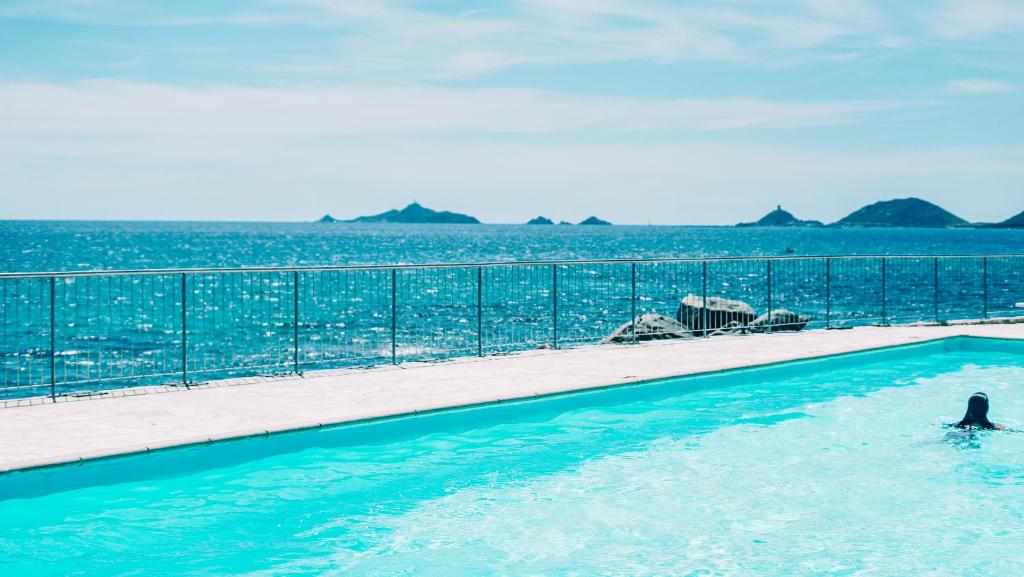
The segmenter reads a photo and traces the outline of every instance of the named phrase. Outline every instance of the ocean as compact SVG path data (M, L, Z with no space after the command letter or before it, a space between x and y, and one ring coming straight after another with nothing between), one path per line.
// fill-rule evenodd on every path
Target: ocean
M1024 229L841 229L648 226L440 225L188 222L0 221L0 272L120 269L187 268L455 263L538 260L688 257L745 257L794 255L1001 254L1024 252Z

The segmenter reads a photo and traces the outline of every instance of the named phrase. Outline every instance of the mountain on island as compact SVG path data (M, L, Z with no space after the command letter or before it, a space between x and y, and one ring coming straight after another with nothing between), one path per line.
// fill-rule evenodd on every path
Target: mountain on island
M801 220L797 218L791 213L781 208L781 205L777 205L776 209L770 212L756 222L739 223L737 226L742 227L819 227L824 226L822 222L814 220Z
M527 222L528 225L551 225L555 223L553 221L543 216L539 216L534 218Z
M413 202L401 210L390 210L379 214L359 217L343 222L362 223L412 223L475 224L479 224L479 220L472 216L446 211L437 211L424 207L417 202Z
M906 198L879 202L863 207L835 223L831 226L848 227L946 227L967 225L967 221L932 203L918 198Z
M580 222L579 225L601 225L605 226L613 224L611 223L600 219L595 216L592 216Z
M1000 228L1024 228L1024 212L1022 212L1004 221L989 225L989 227Z
M333 217L329 214L326 214L316 222L321 223L331 223L338 222L338 220Z

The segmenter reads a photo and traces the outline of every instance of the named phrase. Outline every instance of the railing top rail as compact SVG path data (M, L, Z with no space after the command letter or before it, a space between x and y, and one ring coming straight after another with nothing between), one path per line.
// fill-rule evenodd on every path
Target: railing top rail
M1024 254L1019 253L991 254L918 254L810 255L719 257L684 257L648 258L539 260L412 264L384 264L317 266L234 267L218 268L127 269L71 271L0 272L0 279L19 278L41 278L54 277L65 278L99 276L202 274L266 273L348 271L469 268L480 267L561 265L638 264L689 262L789 261L830 259L838 260L879 259L926 259L1011 258L1024 258Z

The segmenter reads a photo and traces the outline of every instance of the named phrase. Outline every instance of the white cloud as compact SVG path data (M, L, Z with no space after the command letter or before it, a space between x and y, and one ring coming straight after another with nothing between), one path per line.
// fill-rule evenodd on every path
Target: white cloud
M741 207L769 207L779 201L809 217L831 219L863 202L866 190L875 196L915 194L923 190L954 209L979 209L962 190L986 190L992 212L1012 203L1024 173L1024 152L1020 149L964 149L844 151L792 146L761 146L725 141L738 129L831 125L886 114L902 105L882 102L778 102L754 99L649 101L637 99L583 98L526 90L445 90L434 88L352 86L301 90L263 90L228 87L186 89L125 83L93 82L68 87L32 84L0 85L0 191L18 191L4 199L5 217L308 219L325 212L348 215L377 211L417 198L436 206L467 211L491 222L519 222L539 211L575 221L597 211L621 222L729 223ZM1000 215L965 212L969 218L994 218Z
M773 66L797 62L860 58L870 48L898 49L928 41L921 36L936 36L946 39L974 39L1001 33L1024 32L1024 4L1019 0L932 0L924 10L871 0L727 0L700 3L663 0L510 0L479 4L473 9L459 10L448 3L426 3L401 0L259 0L241 6L222 6L215 3L169 4L155 1L99 0L11 0L0 7L0 18L54 19L122 27L187 26L311 29L326 40L316 49L291 51L263 62L246 62L253 69L282 72L288 70L330 72L347 79L420 81L470 78L525 64L544 66L637 61L660 62L707 61Z
M620 223L731 224L742 214L758 215L780 202L803 217L833 220L872 199L921 195L969 218L995 220L1019 211L1019 184L1024 176L1024 149L980 147L846 151L818 147L745 145L728 142L681 144L590 142L517 142L400 137L330 141L169 135L161 137L55 138L0 138L0 191L19 191L4 202L6 218L175 218L311 220L328 211L336 216L353 216L399 206L415 198L433 207L469 212L488 222L522 222L539 212L558 219L578 220L595 213ZM984 191L986 202L977 203L977 191Z
M924 20L934 33L947 38L968 38L979 37L997 33L1012 33L1024 30L1024 4L1017 0L944 0L924 16Z
M342 216L377 211L417 198L441 207L469 211L492 223L522 220L541 210L559 218L580 219L589 211L613 215L621 222L725 223L735 218L738 206L784 203L823 218L862 199L863 191L941 190L968 175L982 175L975 187L992 180L997 193L1007 180L1019 181L1023 157L1018 150L1000 158L992 151L867 153L830 152L809 148L749 145L715 140L736 135L735 131L824 126L867 120L877 121L916 104L878 101L793 102L756 99L700 99L664 100L573 96L533 90L458 90L423 87L348 86L283 90L232 87L184 88L118 82L90 82L72 85L0 84L0 191L19 191L4 203L6 217L306 219L328 211ZM824 190L830 195L827 204L813 199ZM51 198L44 206L33 199Z
M387 87L363 85L298 89L261 89L226 86L196 89L118 82L86 82L68 86L45 84L0 84L0 131L7 134L28 135L67 134L104 135L220 134L286 136L376 135L399 134L461 135L501 134L540 135L591 132L659 132L680 135L741 129L828 126L870 118L876 120L886 113L918 104L883 101L777 101L747 98L657 100L570 95L526 89L449 89L426 87Z
M994 94L1015 92L1018 88L1010 83L1002 81L989 79L957 79L949 82L949 89L953 92L959 94Z
M868 39L884 28L884 18L870 3L859 0L779 0L769 3L741 0L701 4L656 0L515 0L482 4L480 9L453 11L449 7L392 0L267 0L232 9L217 8L215 4L178 5L112 0L15 0L0 9L0 16L46 18L122 26L240 26L244 27L303 26L333 35L335 40L316 53L305 52L267 61L267 69L281 70L285 67L336 71L354 78L446 79L472 77L527 63L543 65L640 61L665 62L692 61L742 61L772 66L795 59L830 58L828 51L850 38ZM820 46L822 53L805 51Z
M787 59L830 58L830 54L801 51L813 47L828 47L846 38L870 35L882 25L882 16L867 3L854 0L783 0L768 4L743 0L704 4L627 0L519 0L483 10L445 15L376 2L368 9L361 0L287 0L300 5L313 6L349 25L358 24L361 31L354 37L343 37L338 65L347 69L360 67L413 77L444 78L476 75L523 63L554 64L641 61L666 62L691 61L742 61L774 66ZM486 60L467 58L467 54L485 54Z

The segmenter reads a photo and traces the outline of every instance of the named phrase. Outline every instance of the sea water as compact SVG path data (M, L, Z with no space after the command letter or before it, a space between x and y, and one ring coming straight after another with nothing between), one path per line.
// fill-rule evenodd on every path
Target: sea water
M0 221L0 272L212 267L319 266L323 265L460 263L557 259L583 259L807 255L920 254L1004 254L1024 251L1024 230L972 229L837 229L643 226L438 225L285 223L145 222Z

